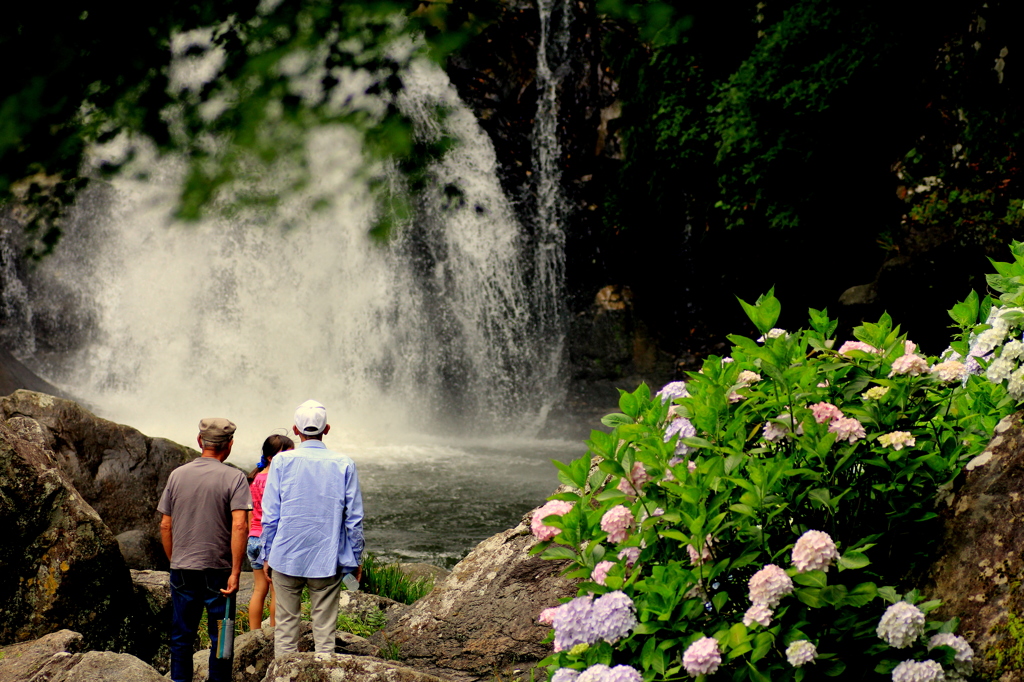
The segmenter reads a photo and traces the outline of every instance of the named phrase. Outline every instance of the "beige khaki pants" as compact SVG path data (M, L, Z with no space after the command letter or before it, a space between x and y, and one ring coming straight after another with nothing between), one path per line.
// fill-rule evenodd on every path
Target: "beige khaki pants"
M275 658L298 650L300 624L302 587L308 585L311 601L312 631L316 653L334 653L341 581L341 572L329 578L310 578L291 576L274 569L272 576L277 601L274 646Z

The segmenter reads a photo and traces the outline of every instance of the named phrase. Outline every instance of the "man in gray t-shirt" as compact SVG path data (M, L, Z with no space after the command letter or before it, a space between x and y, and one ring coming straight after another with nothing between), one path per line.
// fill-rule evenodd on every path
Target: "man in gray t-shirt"
M190 682L193 678L193 647L204 608L208 614L208 625L211 645L209 682L229 681L231 677L231 659L217 659L215 655L218 640L217 623L225 617L226 596L237 592L248 532L247 515L253 506L247 480L242 472L223 463L231 451L235 425L227 419L209 418L201 421L198 442L202 450L202 456L172 471L158 505L158 511L163 515L160 528L164 548L170 562L170 580L173 614L170 644L171 679L177 682Z

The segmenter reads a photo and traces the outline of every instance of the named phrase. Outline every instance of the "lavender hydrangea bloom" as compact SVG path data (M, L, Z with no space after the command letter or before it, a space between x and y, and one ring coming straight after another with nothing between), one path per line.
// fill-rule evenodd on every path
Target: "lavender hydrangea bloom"
M694 677L712 674L717 670L722 660L717 641L709 637L704 637L689 645L683 656L683 665L687 672Z
M681 442L683 438L696 436L696 430L692 423L686 418L680 417L671 421L666 429L664 437L664 442L669 442L673 436L679 434L680 440L675 449L675 454L681 456L685 455L694 450L694 449Z
M878 636L894 648L905 648L913 644L916 639L922 634L925 626L925 614L915 606L905 601L901 601L890 606L881 618L876 631Z
M941 682L945 676L944 672L940 664L934 661L918 661L908 660L900 663L892 672L892 678L893 682Z
M555 630L554 651L568 650L580 644L590 645L602 639L612 644L628 635L636 625L635 607L631 599L622 591L612 591L594 600L592 595L576 598L558 607L552 620L552 624Z
M632 567L638 560L642 549L638 547L628 547L618 552L618 557L620 560L624 560L627 567Z
M580 676L579 671L569 668L559 668L552 676L551 682L575 682Z
M642 682L642 676L636 669L631 666L625 665L620 665L613 667L601 664L597 664L592 666L579 675L577 682ZM553 677L552 682L557 682Z
M951 648L955 651L953 666L956 673L963 676L967 676L973 673L973 661L974 651L968 642L963 638L951 633L940 633L931 637L928 643L928 649L930 650L940 646L947 646Z
M800 667L808 663L813 662L817 655L816 647L809 640L798 640L791 643L787 648L786 653L787 659L791 666L796 667Z
M663 402L668 401L672 401L678 398L684 398L690 395L686 388L686 383L682 381L676 381L665 385L656 393L657 397L661 398Z
M591 619L595 624L595 640L602 639L612 644L627 636L637 624L634 604L631 598L621 591L613 591L603 595L594 602Z
M594 625L591 621L591 615L593 608L593 598L591 594L583 597L578 597L558 607L551 624L555 630L554 651L561 651L570 649L578 644L590 644L598 640L594 630Z

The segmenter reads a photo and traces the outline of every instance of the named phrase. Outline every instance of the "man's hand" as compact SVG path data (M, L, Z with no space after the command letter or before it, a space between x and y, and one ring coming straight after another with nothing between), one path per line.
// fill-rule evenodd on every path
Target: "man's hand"
M239 576L233 573L229 576L226 589L221 589L220 591L223 595L228 596L237 592L239 588Z

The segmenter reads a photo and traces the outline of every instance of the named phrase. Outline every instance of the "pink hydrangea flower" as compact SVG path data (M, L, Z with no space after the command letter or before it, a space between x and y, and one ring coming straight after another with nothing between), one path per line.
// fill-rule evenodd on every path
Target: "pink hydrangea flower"
M608 533L608 540L613 543L621 542L627 539L630 534L630 530L635 526L635 518L628 508L622 505L617 505L605 513L602 518L600 523L601 529Z
M546 517L555 515L559 516L563 516L573 508L573 503L559 500L553 500L548 502L537 510L534 514L531 520L531 529L536 538L541 541L551 540L561 531L557 527L544 525L543 521Z
M903 431L895 431L890 433L879 436L877 440L885 447L891 447L898 452L904 447L913 447L916 443L916 439L911 433Z
M836 420L845 417L840 409L834 405L824 402L820 402L809 407L812 411L815 421L819 424Z
M602 586L606 584L606 579L609 571L616 563L609 561L601 561L596 565L591 574L591 580Z
M620 551L617 556L620 560L624 560L627 567L632 567L638 561L641 550L639 547L627 547Z
M904 354L906 355L913 354L915 350L917 345L913 342L909 340L905 340L904 345Z
M545 609L539 614L538 619L538 623L545 625L551 625L553 621L555 614L557 611L557 607L550 607L552 608Z
M767 442L776 442L787 436L791 433L790 426L790 422L791 418L789 413L782 413L776 417L773 421L766 422L763 432L763 436ZM804 433L802 424L797 423L796 428L796 434L801 435Z
M628 477L620 479L617 489L630 497L634 497L640 494L644 485L652 479L641 462L635 462Z
M750 578L748 583L750 600L754 604L761 604L769 608L777 607L782 598L792 592L794 588L792 580L784 570L775 564L767 564Z
M838 353L842 355L848 355L850 351L861 351L867 353L872 353L877 354L881 352L880 350L868 344L858 341L846 341L839 349Z
M717 640L709 637L703 637L690 645L683 656L683 666L690 675L694 677L713 674L718 668L722 660Z
M712 557L710 549L713 544L713 538L709 533L705 539L704 544L699 554L692 544L688 544L686 548L692 565L697 566L702 565Z
M932 366L930 370L931 374L937 377L939 381L949 383L947 382L961 381L967 377L968 373L966 366L962 363L957 361L946 361Z
M863 426L856 418L843 418L835 419L828 428L828 431L837 434L837 441L848 440L851 444L857 440L865 438L866 434Z
M802 535L795 544L792 554L794 566L802 573L814 570L828 571L830 565L840 557L834 542L827 533L816 530L809 530Z
M774 611L763 604L755 603L745 612L742 623L749 628L753 623L757 623L764 627L769 627Z
M929 371L929 366L925 358L915 354L907 354L898 358L893 362L891 371L889 377L897 375L908 375L916 376Z

